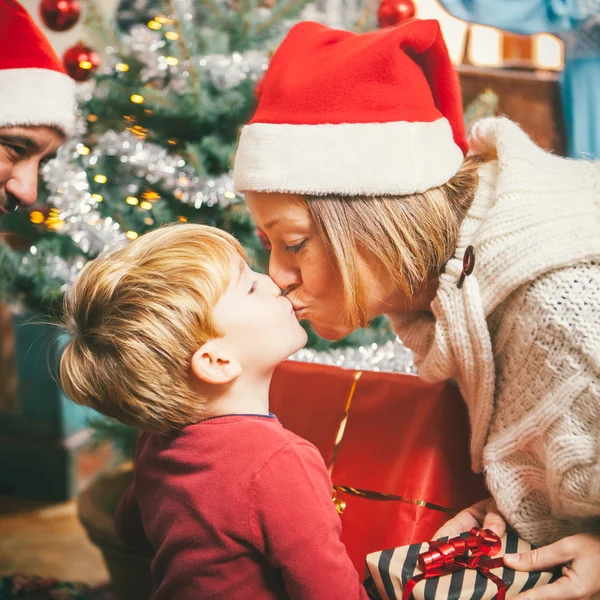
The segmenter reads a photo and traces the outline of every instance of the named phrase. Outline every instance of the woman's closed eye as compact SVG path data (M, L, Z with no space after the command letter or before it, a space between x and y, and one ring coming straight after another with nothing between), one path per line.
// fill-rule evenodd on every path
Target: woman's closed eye
M295 245L286 245L285 250L286 252L297 253L301 251L304 247L306 244L308 240L306 239L301 242Z

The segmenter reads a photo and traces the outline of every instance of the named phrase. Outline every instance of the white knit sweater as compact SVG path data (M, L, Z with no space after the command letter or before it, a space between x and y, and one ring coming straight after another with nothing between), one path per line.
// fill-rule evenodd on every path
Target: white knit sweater
M420 376L429 381L457 380L470 413L472 466L475 471L485 470L487 484L501 511L522 537L536 544L547 544L568 534L600 527L600 168L592 163L559 158L538 148L517 125L505 119L485 119L474 126L470 142L471 152L496 153L497 159L480 168L480 183L472 206L461 228L458 246L441 277L437 294L431 306L433 313L390 317L402 341L414 351ZM474 245L477 260L473 274L466 278L462 289L457 288L466 246Z

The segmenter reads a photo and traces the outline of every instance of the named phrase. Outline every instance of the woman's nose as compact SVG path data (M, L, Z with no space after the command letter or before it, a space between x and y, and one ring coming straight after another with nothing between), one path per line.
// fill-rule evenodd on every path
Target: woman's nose
M289 290L289 288L297 288L301 282L300 271L280 260L278 260L272 253L269 264L269 275L281 290Z

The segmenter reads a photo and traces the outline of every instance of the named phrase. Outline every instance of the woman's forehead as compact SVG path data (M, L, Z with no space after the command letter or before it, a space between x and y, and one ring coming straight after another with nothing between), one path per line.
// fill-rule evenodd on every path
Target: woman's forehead
M252 192L246 194L246 201L258 224L264 229L272 229L276 227L289 226L301 226L310 223L310 215L304 200L301 196L293 194L273 193L262 193Z

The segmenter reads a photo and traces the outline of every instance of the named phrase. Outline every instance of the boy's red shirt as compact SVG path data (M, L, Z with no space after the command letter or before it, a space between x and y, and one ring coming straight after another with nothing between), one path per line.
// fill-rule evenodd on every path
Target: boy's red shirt
M268 599L337 600L367 600L367 595L340 539L341 523L332 501L332 485L321 455L313 445L283 428L275 416L227 415L189 426L171 437L142 433L138 441L134 481L120 502L115 516L118 532L127 543L141 549L150 545L155 554L152 566L154 589L152 600L257 600Z

